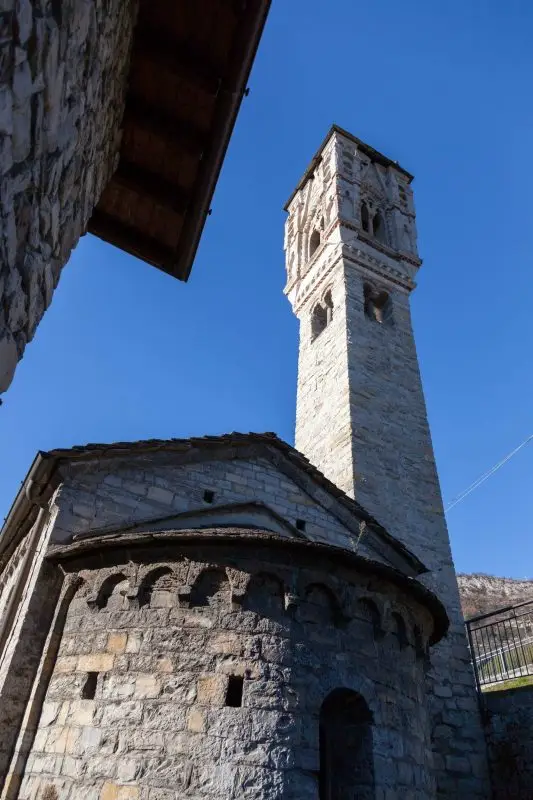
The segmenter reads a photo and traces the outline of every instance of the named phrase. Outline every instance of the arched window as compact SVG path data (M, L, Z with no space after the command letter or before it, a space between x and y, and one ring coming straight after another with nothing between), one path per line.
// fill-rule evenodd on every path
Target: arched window
M244 600L243 609L253 611L263 616L277 618L283 615L285 604L285 596L284 587L280 579L273 575L265 573L260 573L253 576L250 582Z
M128 608L128 601L127 596L130 586L128 579L123 574L119 573L108 577L103 583L99 590L95 606L99 609L107 609L113 611L123 610Z
M372 730L372 715L367 704L361 695L346 689L337 689L328 696L321 707L319 727L320 753L319 800L345 800L356 797L360 800L371 800L375 799Z
M153 608L162 608L171 607L174 603L176 595L176 588L174 576L169 568L162 567L155 570L146 576L139 590L138 597L140 607L145 606L149 606Z
M377 211L374 216L372 221L373 235L377 240L385 244L387 239L386 234L385 223L381 213Z
M382 291L377 293L374 300L374 317L377 322L382 323L390 321L391 307L390 297L386 291Z
M211 607L230 606L231 594L231 588L225 571L217 568L203 570L192 587L190 598L190 607Z
M360 211L361 219L362 230L368 233L370 229L369 211L367 205L364 201L361 204L361 209Z
M311 319L311 342L326 328L328 321L327 310L319 303L313 308Z
M413 634L415 649L416 657L427 661L429 658L429 652L420 628L419 626L415 625L413 630Z
M364 313L370 319L379 323L390 323L392 320L392 304L389 296L386 291L376 291L370 284L364 284Z
M382 639L383 633L381 623L380 613L375 603L370 598L361 598L357 603L355 616L370 628L371 635L374 640Z
M321 584L311 584L306 589L305 594L299 608L298 618L302 622L326 626L335 625L338 619L338 611L337 602L335 597L329 588Z
M403 617L397 612L392 612L393 631L393 635L395 638L400 649L404 649L408 644L407 628Z
M315 229L312 233L310 237L309 244L309 258L311 258L314 254L320 245L321 239L319 231Z

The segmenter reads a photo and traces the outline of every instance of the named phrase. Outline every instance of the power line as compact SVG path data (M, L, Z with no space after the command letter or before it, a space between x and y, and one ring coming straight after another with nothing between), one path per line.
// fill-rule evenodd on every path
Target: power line
M463 500L497 471L515 455L520 450L529 442L533 439L533 434L530 435L515 448L511 451L491 468L477 479L461 493L454 498L452 500L445 508L445 512L447 512L452 508Z

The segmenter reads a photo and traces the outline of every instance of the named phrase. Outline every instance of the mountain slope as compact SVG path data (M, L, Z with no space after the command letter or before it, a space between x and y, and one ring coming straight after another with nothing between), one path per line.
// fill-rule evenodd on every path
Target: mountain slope
M462 607L465 618L485 613L503 607L533 600L533 580L524 580L498 577L484 574L475 574L457 574Z

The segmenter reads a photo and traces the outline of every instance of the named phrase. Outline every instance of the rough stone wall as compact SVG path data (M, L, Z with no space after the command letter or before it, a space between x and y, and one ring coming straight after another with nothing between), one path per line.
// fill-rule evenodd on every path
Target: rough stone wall
M51 299L62 269L86 227L95 204L114 169L119 146L128 64L136 7L135 0L59 0L53 3L3 0L0 19L0 394L10 385L14 370Z
M340 567L338 559L289 554L284 546L259 542L251 549L229 544L208 547L191 544L137 551L130 546L107 557L100 553L66 569L80 568L86 584L71 603L62 640L26 769L19 800L36 800L55 787L57 800L130 800L174 800L185 795L199 799L318 800L320 706L331 691L343 686L362 696L373 715L372 740L376 798L434 798L430 773L431 751L424 691L425 644L432 623L427 611L390 583ZM228 694L229 680L242 679L242 696Z
M491 771L493 794L493 800L529 800L533 795L533 690L531 685L519 688L485 693L483 697L486 711L486 730Z
M302 310L299 336L300 340L298 370L298 412L296 418L296 448L305 454L340 488L347 489L335 478L345 472L349 473L350 464L345 461L349 457L352 432L349 399L349 382L347 364L346 314L345 289L342 270L336 270L319 289L321 296L330 291L333 304L332 320L319 335L312 346L308 346L312 335L312 312L315 299L314 294Z
M486 751L460 605L457 583L444 516L410 317L409 296L417 266L412 192L407 186L400 195L401 180L391 166L384 178L378 165L369 176L368 158L336 133L324 156L337 187L337 216L328 220L322 248L306 266L302 257L297 278L288 268L287 294L300 321L300 343L296 444L331 480L355 498L432 570L425 580L446 606L451 622L449 635L432 654L433 733L439 797L488 797ZM310 336L310 315L325 286L332 284L339 308L334 308L332 322L313 342ZM362 231L359 213L361 198L371 198L387 220L387 244L372 239ZM290 217L301 217L298 225L306 231L306 218L317 216L312 203L324 204L323 193L315 186L311 189L302 188L291 203ZM387 313L381 324L365 312L365 284L377 292L388 292ZM412 252L408 252L399 235L408 224ZM286 245L288 260L295 248L294 233L287 235ZM310 183L319 184L325 179L323 165ZM344 207L345 185L349 185L350 208ZM306 191L315 193L315 201L306 196Z

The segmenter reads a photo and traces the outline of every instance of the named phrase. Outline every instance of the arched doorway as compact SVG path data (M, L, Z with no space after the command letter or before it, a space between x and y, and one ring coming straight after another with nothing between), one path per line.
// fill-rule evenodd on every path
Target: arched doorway
M375 800L372 731L372 715L364 698L355 692L347 689L337 689L326 698L322 705L320 713L320 800Z

